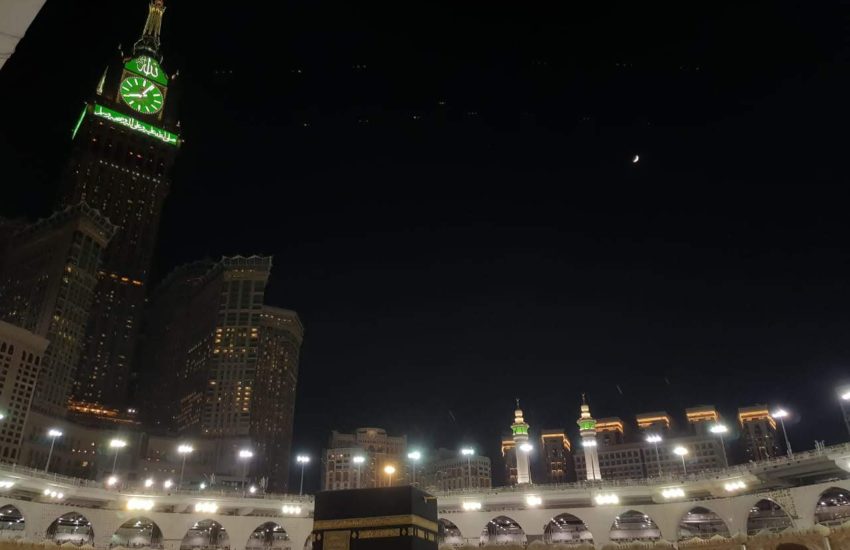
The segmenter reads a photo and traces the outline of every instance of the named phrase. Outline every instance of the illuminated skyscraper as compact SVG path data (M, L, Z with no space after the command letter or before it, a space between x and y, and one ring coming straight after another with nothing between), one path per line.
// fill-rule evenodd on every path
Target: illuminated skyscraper
M577 423L580 429L580 434L584 452L584 460L586 471L586 476L588 480L597 480L602 479L599 462L596 434L596 420L591 417L589 406L583 393L582 395L581 414Z
M304 328L297 313L291 310L264 306L260 314L259 353L250 426L250 435L258 450L258 460L255 468L269 479L267 490L286 493L289 471L300 348L303 340Z
M151 424L186 435L218 441L213 452L221 454L221 461L211 461L213 465L226 462L236 448L249 447L255 452L249 471L268 478L268 489L279 491L286 489L300 348L304 329L295 311L270 307L263 304L272 262L272 257L224 257L218 262L202 261L176 268L152 294L150 306L146 315L139 364L147 374L140 392L146 399L143 409L144 416Z
M556 430L543 430L540 437L541 445L541 454L544 463L546 480L549 483L563 483L569 481L574 481L573 462L571 452L571 444L563 429Z
M776 432L777 426L766 405L759 405L738 408L738 418L741 431L744 454L747 460L757 461L779 456L779 447L777 443Z
M116 407L124 406L127 397L128 385L163 204L170 187L169 174L180 144L173 100L173 80L161 65L160 30L165 9L162 0L151 0L141 38L136 42L130 55L123 55L106 69L91 100L86 103L72 134L72 153L65 173L60 203L62 207L85 202L118 226L119 230L104 253L83 353L75 382L74 395L78 400Z
M116 229L105 217L85 204L78 204L14 232L7 244L0 279L0 318L47 339L49 343L39 369L33 404L42 411L57 415L64 415L79 359L83 349L85 330L89 319L101 256Z

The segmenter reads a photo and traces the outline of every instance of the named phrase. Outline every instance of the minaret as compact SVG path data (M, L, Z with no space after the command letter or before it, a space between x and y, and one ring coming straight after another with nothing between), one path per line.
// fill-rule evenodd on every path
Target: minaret
M601 480L602 478L599 466L599 462L596 435L596 420L591 417L589 406L586 401L586 397L582 393L581 415L577 423L580 429L580 434L584 451L587 476L587 480Z
M145 53L161 61L160 51L160 35L162 20L165 9L164 0L151 0L149 7L149 11L141 37L134 45L133 50L134 57Z
M523 412L519 407L519 399L516 400L517 407L515 411L515 419L511 427L514 443L514 449L516 457L517 473L517 484L527 484L531 483L528 452L530 452L531 446L528 442L528 433L529 425L523 420Z

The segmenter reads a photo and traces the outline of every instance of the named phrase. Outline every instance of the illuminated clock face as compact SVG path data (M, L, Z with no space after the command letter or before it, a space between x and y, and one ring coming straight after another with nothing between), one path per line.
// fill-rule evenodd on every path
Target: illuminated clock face
M162 109L164 102L164 98L159 88L152 82L144 77L136 76L129 76L122 81L120 88L120 93L121 97L125 103L138 112L146 114L153 114L158 112Z

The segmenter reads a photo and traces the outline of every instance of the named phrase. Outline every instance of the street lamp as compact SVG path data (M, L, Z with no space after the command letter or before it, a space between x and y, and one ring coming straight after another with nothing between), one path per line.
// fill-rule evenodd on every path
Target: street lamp
M660 456L658 444L662 441L662 436L655 434L651 434L646 437L646 441L650 443L654 444L655 450L656 460L658 468L658 474L660 478L662 475L662 469L660 460Z
M117 461L118 455L119 450L127 446L126 441L117 438L110 440L109 445L110 448L115 449L114 459L113 462L112 475L114 476L116 472Z
M467 457L468 475L468 488L472 488L472 479L471 462L471 458L474 454L474 449L470 448L461 448L461 454Z
M353 463L357 466L357 489L361 488L361 467L365 460L365 456L359 455L352 458Z
M51 443L44 471L47 472L48 470L54 447L56 438L63 436L63 432L57 429L49 429L48 436L51 437Z
M185 466L187 455L193 452L194 448L190 445L186 444L180 444L177 449L177 451L182 457L181 468L179 480L178 485L178 490L182 489L182 482L183 484Z
M849 435L850 433L850 417L848 417L847 404L850 400L850 389L845 388L845 389L841 391L839 402L841 408L844 421Z
M681 457L683 466L683 475L687 475L685 457L689 452L687 448L680 446L678 446L673 449L673 451L675 454Z
M716 434L719 436L721 443L721 447L724 459L724 463L725 467L729 466L727 453L725 447L724 435L728 432L728 428L724 425L719 423L714 425L709 429L711 433Z
M422 455L420 451L416 450L408 453L408 459L410 459L412 463L412 485L416 486L416 463L420 460Z
M241 449L238 454L239 459L243 461L242 491L244 496L245 483L247 476L247 469L249 460L255 455L251 450L247 449Z
M775 419L779 419L781 424L786 445L786 451L789 459L793 454L790 442L784 422L785 417L789 416L789 414L785 409L779 408L770 415Z
M301 475L300 484L299 495L303 495L303 489L304 471L305 467L310 461L310 457L306 455L298 455L296 458L297 463L301 464Z
M392 475L395 473L396 469L393 465L388 464L384 467L384 471L388 476L388 487L392 486Z

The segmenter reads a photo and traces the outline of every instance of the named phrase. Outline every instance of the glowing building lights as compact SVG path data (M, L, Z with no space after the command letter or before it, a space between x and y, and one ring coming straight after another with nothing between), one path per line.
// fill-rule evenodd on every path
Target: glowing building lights
M297 505L283 505L282 510L283 515L297 515L301 514L302 508Z
M597 494L594 498L595 503L598 505L612 505L619 504L620 501L618 496L615 494Z
M542 504L542 499L540 496L534 495L527 495L525 500L527 505L532 507L539 506Z
M128 511L149 511L153 509L154 505L154 501L150 499L134 498L130 498L127 502L126 507Z
M724 487L727 492L734 492L746 488L746 484L741 480L737 480L732 482L728 482L724 484Z
M202 513L216 513L218 509L217 503L209 501L202 501L196 503L194 507L195 512Z
M465 511L476 511L481 510L482 506L481 502L471 501L466 501L461 505Z
M682 498L686 495L682 488L677 487L675 488L668 488L662 490L662 496L666 499Z
M62 500L64 497L64 493L48 488L43 491L43 495L52 499L57 500Z
M0 481L0 489L8 489L12 487L15 483L12 481Z

